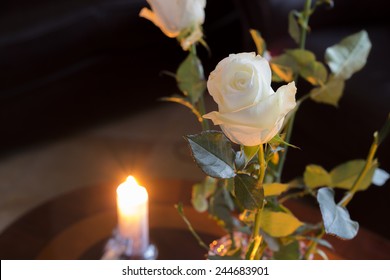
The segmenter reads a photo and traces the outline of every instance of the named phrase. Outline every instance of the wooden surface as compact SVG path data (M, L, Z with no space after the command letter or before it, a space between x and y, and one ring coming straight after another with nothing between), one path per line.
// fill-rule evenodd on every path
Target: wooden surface
M102 256L104 246L116 225L116 188L119 182L82 188L76 191L60 196L32 210L8 227L0 236L0 259L98 259ZM159 259L204 259L206 251L200 247L189 231L174 207L175 203L184 202L186 215L207 244L225 234L206 214L199 214L190 207L189 202L192 184L188 182L172 180L149 180L141 183L148 189L150 200L149 206L150 212L150 239L157 246L159 253ZM332 237L327 238L335 246L335 252L331 252L332 258L357 259L390 259L390 242L383 238L364 229L360 229L358 236L349 242ZM290 208L301 219L310 222L320 221L318 210L302 203L292 203Z

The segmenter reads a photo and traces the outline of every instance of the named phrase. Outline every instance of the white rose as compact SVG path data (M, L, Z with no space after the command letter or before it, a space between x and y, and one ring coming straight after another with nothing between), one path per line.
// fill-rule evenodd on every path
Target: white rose
M147 0L152 9L144 8L140 11L140 16L145 18L153 22L157 26L169 37L173 38L179 36L185 31L186 35L181 41L181 45L186 51L190 45L198 41L202 38L203 34L201 30L201 25L204 23L205 15L204 9L206 5L206 0Z
M204 118L211 119L215 125L219 125L228 138L235 143L247 146L254 146L268 142L278 133L282 126L286 114L295 107L296 103L295 98L296 89L294 81L288 84L280 87L275 93L271 87L271 70L268 61L264 58L254 53L240 53L238 54L233 54L219 62L216 68L210 75L207 84L208 89L213 98L218 105L218 112L214 111L203 116Z

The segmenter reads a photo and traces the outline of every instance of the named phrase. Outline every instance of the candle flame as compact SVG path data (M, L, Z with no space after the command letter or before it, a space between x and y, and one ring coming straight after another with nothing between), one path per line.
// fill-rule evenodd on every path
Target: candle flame
M137 185L138 187L138 183L136 179L131 175L127 177L126 182L127 182L132 185Z
M138 184L136 180L133 176L129 176L126 180L126 181L120 184L117 189L118 201L120 205L121 209L125 209L129 207L130 205L134 205L141 204L148 200L148 195L146 189Z

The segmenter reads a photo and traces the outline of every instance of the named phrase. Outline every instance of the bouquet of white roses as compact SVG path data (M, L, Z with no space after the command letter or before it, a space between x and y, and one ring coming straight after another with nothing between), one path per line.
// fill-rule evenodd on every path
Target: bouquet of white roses
M195 52L198 41L207 47L202 34L205 0L148 0L152 10L143 9L140 15L154 22L168 37L176 37L184 50L189 52L187 57L179 67L176 73L177 84L183 95L163 99L180 103L191 109L202 124L203 131L199 134L185 136L195 161L207 176L203 182L193 186L192 204L199 211L207 211L229 233L225 239L229 245L222 250L210 250L208 258L236 259L287 258L307 259L316 254L326 257L324 253L317 245L331 246L322 237L327 233L346 239L352 239L358 233L358 223L351 219L346 207L357 192L365 190L373 183L381 185L389 178L389 174L380 169L376 154L378 148L390 130L390 120L374 135L372 144L365 159L352 160L334 167L330 172L318 165L308 165L301 179L290 182L281 182L281 176L288 147L297 148L289 143L294 123L294 117L303 102L310 100L335 106L342 96L345 81L364 66L371 47L367 32L363 31L352 35L326 50L325 57L327 66L316 59L315 55L304 47L309 25L309 18L319 5L332 3L328 0L307 1L303 11L293 13L289 22L289 31L298 46L276 57L270 57L259 32L250 30L258 52L232 54L220 61L206 82L201 61ZM323 221L319 224L309 224L299 220L285 205L286 200L306 195L317 198ZM206 113L203 98L206 88L218 106L218 111ZM314 87L296 101L295 94L299 90L298 79L304 79ZM335 187L345 192L341 200L336 203L334 193ZM208 120L219 126L223 131L209 130ZM271 86L272 81L285 83L275 91ZM184 215L180 204L177 210Z

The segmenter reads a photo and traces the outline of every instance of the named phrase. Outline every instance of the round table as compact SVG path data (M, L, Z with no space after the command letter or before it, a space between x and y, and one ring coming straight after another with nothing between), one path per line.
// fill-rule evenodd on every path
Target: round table
M119 182L79 188L75 191L61 195L33 209L9 226L0 236L0 259L100 259L103 253L103 249L107 241L111 236L117 222L116 211L116 189ZM226 234L206 213L198 213L190 205L192 182L169 179L157 179L141 182L149 191L149 211L150 239L158 249L158 259L204 259L207 253L197 242L176 210L173 204L183 202L185 214L206 244ZM358 236L354 240L346 241L329 236L327 238L335 248L335 252L330 252L330 258L335 259L390 259L390 241L383 238L365 229L360 229ZM307 222L316 222L320 220L319 210L300 202L288 205L297 217Z

